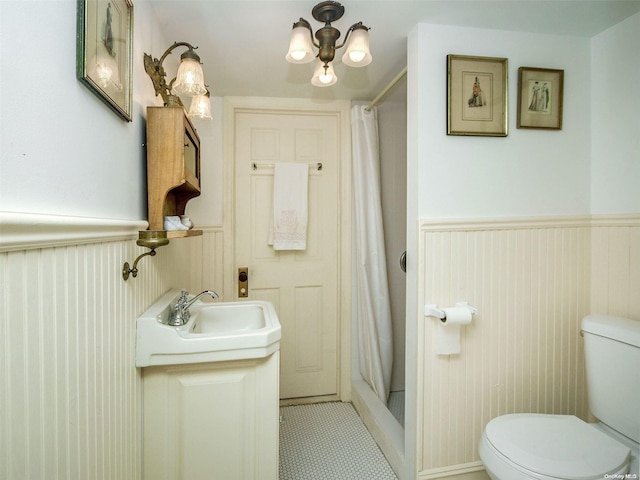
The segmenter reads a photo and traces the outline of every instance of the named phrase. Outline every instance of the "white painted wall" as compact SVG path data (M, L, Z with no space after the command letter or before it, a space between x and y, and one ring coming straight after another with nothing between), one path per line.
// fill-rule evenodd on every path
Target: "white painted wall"
M163 39L150 2L134 2L133 122L123 121L76 78L76 0L37 1L3 0L0 4L0 56L2 63L0 81L0 104L2 108L0 119L0 211L38 213L129 220L147 219L145 132L146 106L163 104L161 98L156 96L150 79L144 70L142 59L144 52L158 58L171 43ZM221 99L214 99L214 122L193 121L203 141L202 162L204 195L199 207L188 205L188 211L199 225L222 224L222 194L210 201L213 189L221 192L221 110ZM172 65L168 60L164 67L171 72Z
M590 97L592 123L591 128L592 159L591 164L591 211L595 214L618 213L640 213L640 116L638 112L637 92L640 81L640 13L629 18L612 28L592 38L591 43L591 75L592 89Z
M2 88L0 96L2 106L0 198L1 209L6 211L60 214L120 219L146 219L146 192L139 187L145 183L143 106L154 103L153 92L145 82L142 61L134 62L134 99L132 123L123 121L76 79L76 14L77 4L74 0L54 1L10 1L2 1L0 56L2 60ZM139 58L150 49L156 36L147 4L142 3L135 21L134 57Z
M223 222L223 186L224 182L223 167L223 99L219 97L211 97L213 120L192 119L201 141L201 195L191 200L187 205L185 213L191 217L199 228L211 226L220 226Z
M590 98L590 44L587 38L570 37L420 24L415 31L419 52L415 64L409 65L417 74L417 98L414 106L419 116L415 138L419 145L419 217L495 217L584 214L589 212L590 105L585 99ZM507 138L446 136L447 54L471 55L509 58L508 134ZM520 66L565 69L564 121L562 131L516 129L517 71Z

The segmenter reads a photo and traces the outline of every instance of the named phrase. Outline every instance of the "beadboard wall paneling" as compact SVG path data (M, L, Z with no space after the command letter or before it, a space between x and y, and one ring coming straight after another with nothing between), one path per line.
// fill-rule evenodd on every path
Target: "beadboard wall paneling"
M622 316L640 320L640 215L632 216L600 217L594 219L592 231L592 279L591 286L592 312L609 314Z
M425 473L454 465L478 465L477 445L486 422L499 415L517 412L535 412L587 416L587 406L580 321L589 312L590 272L590 224L588 218L522 220L491 222L422 223L420 233L421 279L422 304L453 306L458 301L467 301L480 311L471 324L462 328L461 355L439 356L435 353L437 319L426 317L419 319L418 349L419 397L418 467Z
M222 236L212 227L201 237L172 240L169 245L158 249L156 257L144 257L138 265L139 275L124 282L121 275L122 265L147 250L135 245L135 237L130 235L128 240L92 242L89 238L78 238L76 244L57 239L55 247L34 248L33 237L23 251L14 241L9 250L0 254L0 421L0 479L37 479L101 480L141 478L141 375L135 364L136 318L161 295L171 288L187 287L191 292L202 289L202 282L209 288L215 288L222 271L221 245L216 244L216 238Z
M221 226L203 228L203 235L199 244L191 244L195 247L200 249L198 253L191 256L192 260L192 270L199 273L200 291L206 289L213 290L220 295L221 299L232 300L232 298L227 296L233 294L233 292L224 292L224 234Z

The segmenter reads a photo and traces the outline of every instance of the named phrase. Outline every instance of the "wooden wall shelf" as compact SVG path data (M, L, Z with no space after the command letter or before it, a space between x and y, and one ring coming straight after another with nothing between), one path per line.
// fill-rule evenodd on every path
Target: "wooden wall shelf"
M200 140L195 129L186 115L183 107L147 107L147 161L149 230L164 230L164 216L175 216L184 215L185 207L189 200L200 195ZM202 231L168 231L168 238L178 238L201 235Z
M182 238L196 236L201 236L203 232L202 230L196 230L190 229L192 230L185 230L167 231L167 238L171 239L176 238Z

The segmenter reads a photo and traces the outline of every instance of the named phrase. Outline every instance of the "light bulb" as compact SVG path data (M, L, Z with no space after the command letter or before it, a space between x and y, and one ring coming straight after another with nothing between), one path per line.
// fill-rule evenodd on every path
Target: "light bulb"
M307 54L307 52L305 51L292 51L290 54L293 59L297 61L302 60Z
M176 75L176 79L173 85L173 90L178 93L190 96L201 95L206 93L206 88L204 85L203 72L199 61L192 58L182 58L178 71Z
M188 116L193 117L210 120L212 118L211 111L211 104L209 94L194 96L192 99Z
M329 84L333 79L333 75L329 74L321 74L319 77L320 82L324 84Z
M325 87L333 85L337 82L337 77L334 70L331 62L327 64L325 69L325 64L318 58L316 61L316 66L314 70L314 74L311 81L312 84L319 87Z
M312 50L312 45L310 35L310 27L307 22L302 20L295 24L293 29L292 29L289 49L286 56L287 61L294 63L305 63L312 62L315 57Z
M369 36L367 27L362 26L353 30L350 35L346 46L346 50L342 58L343 63L349 66L356 67L362 67L368 65L372 60L369 45Z
M365 57L366 56L366 52L362 51L353 51L349 52L349 57L354 63L358 63L362 61Z

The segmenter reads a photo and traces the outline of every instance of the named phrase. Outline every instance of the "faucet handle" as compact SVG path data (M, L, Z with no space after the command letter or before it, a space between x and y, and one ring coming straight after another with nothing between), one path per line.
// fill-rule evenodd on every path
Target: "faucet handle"
M186 303L188 299L188 295L187 291L183 290L182 290L180 294L180 296L176 305L182 305Z

